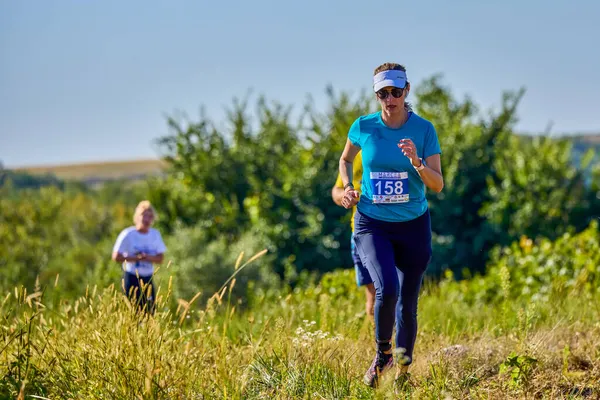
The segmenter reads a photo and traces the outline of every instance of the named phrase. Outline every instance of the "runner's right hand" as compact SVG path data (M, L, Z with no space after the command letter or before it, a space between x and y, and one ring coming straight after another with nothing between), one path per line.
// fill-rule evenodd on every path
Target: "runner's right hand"
M359 200L360 195L359 192L351 187L347 187L345 191L341 202L343 207L347 209L351 208L357 204Z

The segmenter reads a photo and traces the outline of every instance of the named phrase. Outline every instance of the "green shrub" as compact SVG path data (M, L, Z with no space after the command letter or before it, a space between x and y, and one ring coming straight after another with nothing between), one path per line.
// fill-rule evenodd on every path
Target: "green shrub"
M505 248L497 248L493 252L485 275L478 275L469 280L455 281L449 272L439 288L449 293L453 292L469 304L487 304L510 299L528 299L532 301L548 301L559 294L575 295L596 293L600 281L600 242L597 222L593 221L585 230L577 234L566 233L554 241L544 238L534 241L524 236L518 241Z
M168 276L173 276L173 290L176 298L185 299L190 299L200 292L197 303L202 304L219 290L229 277L236 272L236 265L240 266L256 254L265 249L272 251L272 247L269 242L256 232L248 232L232 243L226 236L207 242L205 230L199 225L191 228L183 227L176 228L172 236L167 241L168 253L163 266L158 270L157 279L162 282ZM273 254L271 252L259 258L242 271L236 274L235 278L236 282L232 292L233 297L246 300L249 281L257 282L253 287L279 287L278 277L272 271ZM238 258L242 255L241 262L237 263Z

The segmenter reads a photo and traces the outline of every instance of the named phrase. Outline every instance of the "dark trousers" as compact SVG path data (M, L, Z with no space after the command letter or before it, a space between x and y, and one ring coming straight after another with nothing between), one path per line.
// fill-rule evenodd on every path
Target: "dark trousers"
M387 222L371 218L357 211L355 218L355 239L360 256L372 279L376 290L375 315L375 335L379 348L388 347L391 340L395 319L397 323L396 338L396 348L404 353L404 358L398 361L406 365L411 364L417 329L417 314L418 298L425 271L430 262L432 253L431 240L431 227L429 211L414 220L403 222Z
M154 288L152 276L138 276L135 274L128 272L124 272L123 279L123 286L124 294L135 304L142 310L152 313L154 312Z

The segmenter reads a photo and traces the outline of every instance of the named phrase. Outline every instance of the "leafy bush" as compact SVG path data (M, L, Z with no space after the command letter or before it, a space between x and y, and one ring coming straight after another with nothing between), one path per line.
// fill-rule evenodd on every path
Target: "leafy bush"
M212 240L222 235L235 239L251 229L264 233L277 249L273 267L281 278L295 285L302 271L328 272L351 263L349 252L349 212L333 204L330 193L338 172L338 161L347 137L348 128L358 116L375 110L373 97L362 94L354 98L345 93L337 94L329 90L329 103L320 111L309 100L296 118L292 112L293 108L259 98L254 113L250 113L247 100L235 102L225 124L217 124L204 114L198 122L169 120L170 134L158 141L170 168L166 180L150 189L152 200L169 214L162 227L169 232L177 221L191 226L201 222ZM464 271L483 272L494 247L498 245L507 246L521 236L556 238L571 228L583 230L600 210L600 200L597 195L600 179L597 169L590 166L591 155L579 159L582 164L575 164L568 140L544 137L526 137L514 133L518 105L525 91L503 93L501 107L488 114L481 114L472 99L458 100L436 75L423 82L415 92L415 111L435 124L441 146L445 187L441 193L429 193L434 235L434 256L428 275L441 276L444 270L451 269L458 278Z
M158 273L157 278L163 280L166 275L172 275L174 296L179 299L191 299L200 291L201 295L197 298L198 304L203 304L209 298L219 291L223 284L235 273L236 282L232 292L235 299L245 301L249 282L254 281L258 287L270 287L277 288L279 284L278 277L273 272L273 248L269 241L256 232L248 232L233 242L223 236L213 240L208 240L206 232L201 225L193 227L178 227L167 241L168 253L166 260L169 264L163 265ZM253 256L265 249L269 250L267 254L259 258L242 271L236 272L236 266L240 267Z
M485 275L477 275L470 279L458 282L454 280L449 272L439 288L447 293L454 293L461 296L457 301L465 301L471 305L495 303L505 300L527 299L536 302L550 301L556 297L561 299L565 295L590 295L597 292L600 284L600 242L597 222L593 221L584 231L576 234L567 232L553 242L545 237L534 241L524 236L509 246L495 249L492 254L489 266Z
M233 271L220 265L233 265L238 254L268 248L270 255L262 260L264 271L257 276L264 284L273 280L265 275L267 269L288 285L306 287L306 281L351 264L349 211L333 204L330 193L338 172L338 160L346 140L348 128L358 116L376 110L373 95L338 93L328 88L329 104L320 110L309 100L297 114L293 108L259 98L252 114L247 101L235 101L224 124L218 124L203 114L199 121L168 121L170 134L158 140L169 169L164 177L153 177L132 185L117 180L96 189L73 186L18 190L5 186L0 191L0 289L21 284L31 289L39 276L43 285L52 284L58 273L66 296L80 295L91 282L103 285L118 280L119 267L110 261L110 250L119 231L130 224L132 207L143 198L150 198L160 215L157 227L171 244L167 259L173 259L173 271L183 271L185 278L175 276L177 289L183 297L201 290L206 295ZM480 115L473 99L456 99L438 76L423 82L415 92L415 110L435 124L443 151L444 190L440 194L429 193L432 218L434 256L427 275L438 278L448 269L458 278L484 273L496 246L509 246L524 235L535 241L581 231L600 213L600 165L590 165L591 156L581 157L581 165L574 164L566 139L522 137L513 131L522 91L504 93L501 107L488 115ZM494 296L492 292L476 296Z
M131 224L131 211L119 204L109 205L102 205L91 195L83 193L66 193L55 187L45 187L38 190L28 189L0 196L0 288L7 290L22 285L31 290L39 278L41 286L54 284L58 275L64 291L63 296L76 296L84 291L87 285L106 285L115 275L107 275L97 274L101 270L112 271L115 264L110 260L113 243L118 233L122 228ZM96 281L88 279L95 275ZM114 268L115 274L118 274L118 268Z

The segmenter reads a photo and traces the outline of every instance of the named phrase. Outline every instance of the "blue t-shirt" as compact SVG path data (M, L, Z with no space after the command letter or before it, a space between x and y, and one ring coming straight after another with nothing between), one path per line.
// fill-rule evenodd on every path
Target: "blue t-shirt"
M359 212L369 217L385 221L398 222L412 220L424 214L427 210L428 204L425 194L426 187L418 173L397 145L401 139L411 139L416 145L418 156L424 159L435 154L442 154L435 128L432 123L411 112L406 123L399 128L393 129L386 126L382 120L380 111L369 115L359 117L352 125L349 131L348 137L351 142L362 149L362 160L363 170L361 195L357 208Z

